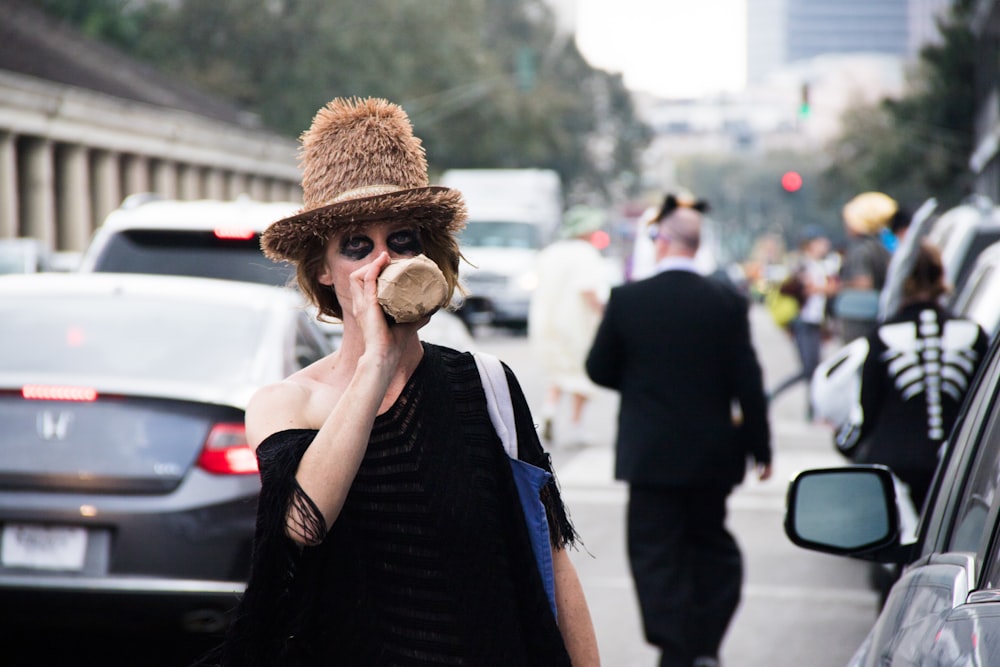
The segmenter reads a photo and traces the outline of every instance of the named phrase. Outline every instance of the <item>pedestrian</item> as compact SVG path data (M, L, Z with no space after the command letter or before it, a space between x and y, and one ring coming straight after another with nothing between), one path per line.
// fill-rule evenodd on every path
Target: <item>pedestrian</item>
M768 395L769 402L799 382L809 381L820 362L826 313L826 298L836 292L837 282L829 275L826 258L831 248L830 241L822 229L814 225L808 225L801 233L798 246L799 254L791 273L798 285L802 300L797 314L790 324L788 332L794 344L799 361L799 370L778 384ZM811 407L807 407L807 420L812 421Z
M583 425L584 409L596 389L586 374L584 362L602 315L608 287L604 260L590 239L604 224L605 216L599 209L576 205L565 213L561 228L562 238L546 247L539 255L536 263L538 283L531 300L528 331L530 347L544 372L548 383L541 414L543 439L551 442L558 409L564 395L570 396L570 412L567 433L556 440L562 444L583 445L585 441Z
M941 448L955 422L960 407L988 347L988 336L977 323L953 316L939 301L947 289L940 252L926 240L914 245L916 255L903 287L901 308L867 336L868 350L861 370L860 412L855 413L857 418L840 427L836 435L840 448L856 462L887 465L906 484L916 511L922 507L938 463Z
M542 493L549 516L559 622L538 574L508 460L492 424L474 357L421 341L416 334L429 318L391 322L379 304L378 279L390 262L423 255L435 262L447 286L445 302L455 290L460 256L456 236L467 216L460 192L428 184L425 154L403 109L382 99L335 99L319 111L302 139L304 209L271 225L261 237L266 256L293 263L303 295L325 316L343 320L343 338L336 352L253 395L246 412L247 438L259 461L262 481L250 579L221 652L224 665L598 665L595 635L580 583L565 550L576 538L553 482ZM523 394L507 368L521 458L549 470Z
M647 279L613 288L585 367L595 383L620 391L615 477L628 483L627 534L628 553L647 641L661 649L660 667L717 666L720 646L741 597L742 557L738 544L726 528L726 501L735 486L743 480L750 457L761 481L771 475L770 434L760 366L751 341L746 300L731 287L697 272L694 257L699 247L702 213L669 196L654 227L658 274ZM734 418L734 405L742 414Z
M885 283L890 258L890 254L881 237L881 232L890 222L899 210L895 200L882 192L864 192L851 199L842 209L842 216L848 240L839 274L840 290L837 299L837 311L841 336L845 343L867 334L877 321L879 293Z

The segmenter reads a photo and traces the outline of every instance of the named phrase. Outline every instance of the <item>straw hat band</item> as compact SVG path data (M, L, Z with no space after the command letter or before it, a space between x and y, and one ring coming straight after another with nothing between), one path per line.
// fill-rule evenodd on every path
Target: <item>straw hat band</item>
M383 184L373 184L354 188L341 193L321 206L326 206L350 200L358 199L389 194L407 189L399 185Z

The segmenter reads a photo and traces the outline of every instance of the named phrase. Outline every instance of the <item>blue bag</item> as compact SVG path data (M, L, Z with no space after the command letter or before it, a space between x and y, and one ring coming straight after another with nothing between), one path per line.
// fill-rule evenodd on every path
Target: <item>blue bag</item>
M548 471L518 459L516 429L512 403L504 369L499 359L492 355L476 352L474 356L481 376L491 420L508 456L538 569L554 615L558 619L555 597L554 573L547 515L545 507L540 498L540 492L552 477Z

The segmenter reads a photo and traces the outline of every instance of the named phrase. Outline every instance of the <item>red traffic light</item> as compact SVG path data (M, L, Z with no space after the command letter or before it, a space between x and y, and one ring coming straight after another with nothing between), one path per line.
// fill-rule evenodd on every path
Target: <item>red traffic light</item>
M797 192L802 186L803 180L800 174L795 171L788 171L783 174L781 178L781 185L784 190L788 192Z

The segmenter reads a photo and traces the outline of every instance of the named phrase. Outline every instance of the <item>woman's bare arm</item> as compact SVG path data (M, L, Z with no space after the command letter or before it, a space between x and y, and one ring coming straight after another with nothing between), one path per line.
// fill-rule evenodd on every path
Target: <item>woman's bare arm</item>
M596 636L588 606L576 571L565 549L553 549L553 564L559 627L574 667L599 667L600 659Z

